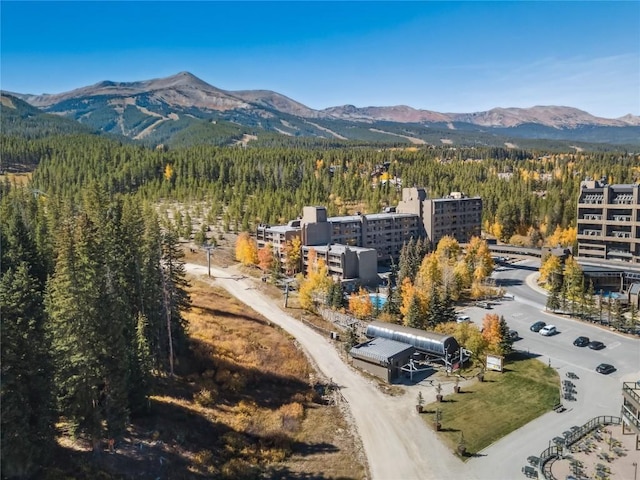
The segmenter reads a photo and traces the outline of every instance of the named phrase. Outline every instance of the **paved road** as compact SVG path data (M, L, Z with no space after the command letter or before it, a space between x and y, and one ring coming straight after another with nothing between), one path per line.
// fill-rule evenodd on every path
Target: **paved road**
M448 478L473 480L477 477L437 439L434 431L425 425L415 410L415 396L408 394L402 397L392 397L382 394L375 384L365 379L343 361L328 340L285 313L272 301L253 288L253 281L234 274L233 270L211 268L216 283L269 320L279 325L293 336L322 373L340 386L342 394L348 403L368 460L371 477L375 480L438 480ZM186 270L193 275L206 275L207 267L187 263Z
M483 451L487 456L469 460L468 464L480 478L491 478L502 479L523 477L520 470L529 455L537 455L548 447L548 441L574 425L581 425L598 415L612 415L619 416L621 403L621 385L623 381L634 381L640 378L640 341L621 335L598 326L581 322L545 312L546 296L531 283L531 275L537 271L538 261L531 260L522 262L495 273L498 284L505 286L508 292L515 295L515 300L504 300L492 310L469 308L465 313L478 323L487 312L503 315L511 328L517 330L522 338L514 344L516 348L541 355L540 359L557 369L562 379L566 378L566 371L576 372L580 380L573 380L577 389L576 401L565 403L569 410L561 413L550 412L522 427ZM560 333L552 337L545 337L529 330L530 325L539 320L556 325ZM600 351L576 347L572 343L578 335L601 341L608 347ZM614 364L618 370L611 375L605 376L595 372L595 367L601 362ZM495 458L503 458L503 462L495 462Z
M529 455L537 455L548 446L548 441L574 425L580 425L598 415L619 415L621 400L621 382L640 379L640 342L597 327L549 314L544 312L545 296L526 282L536 270L535 261L525 261L496 273L496 277L516 299L506 300L492 310L471 307L465 311L473 321L480 323L487 311L504 315L511 328L518 330L522 338L515 344L517 348L541 355L541 361L550 362L563 378L568 370L577 373L581 379L575 381L578 390L577 401L567 403L569 411L559 414L552 411L533 421L487 448L478 456L463 464L439 441L434 432L421 421L414 409L415 399L418 389L429 402L435 393L427 383L407 387L408 393L401 397L390 397L381 393L376 386L344 363L328 340L285 313L270 299L263 297L253 286L253 280L243 278L230 269L212 269L215 282L246 304L293 335L321 372L341 386L341 390L348 403L367 457L372 478L376 480L449 479L507 480L522 477L521 469ZM543 337L529 330L529 325L538 319L555 324L561 333L553 337ZM599 352L572 346L573 339L580 335L603 341L608 347ZM594 372L594 368L601 361L617 365L618 371L607 377ZM206 275L206 267L188 264L186 269L194 275Z

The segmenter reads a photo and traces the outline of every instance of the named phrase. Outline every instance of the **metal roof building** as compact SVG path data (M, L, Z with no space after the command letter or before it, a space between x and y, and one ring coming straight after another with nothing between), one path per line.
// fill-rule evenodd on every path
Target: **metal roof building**
M389 382L396 378L400 375L402 366L406 364L413 354L415 350L413 346L393 340L384 338L375 338L367 342L354 346L350 351L353 365L385 380Z

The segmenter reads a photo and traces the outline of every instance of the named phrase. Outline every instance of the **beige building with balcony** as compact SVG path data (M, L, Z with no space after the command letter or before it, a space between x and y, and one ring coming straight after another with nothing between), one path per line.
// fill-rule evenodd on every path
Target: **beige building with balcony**
M640 193L638 184L620 184L608 185L603 182L591 180L582 181L577 210L577 227L578 257L585 258L612 260L634 263L640 263Z
M333 265L328 264L330 273L344 279L352 279L356 271L366 284L372 282L379 262L398 261L402 247L410 238L427 237L434 248L442 237L449 234L461 243L466 243L474 236L480 236L482 209L481 197L469 197L459 192L454 192L445 198L429 199L424 188L404 188L402 200L396 208L390 207L382 213L329 217L325 206L305 206L301 218L282 226L259 225L256 234L259 249L271 242L283 266L285 261L284 245L294 237L299 236L306 254L312 246L325 261L331 259ZM303 255L303 270L307 267Z
M482 199L478 197L469 197L461 192L453 192L444 198L429 199L424 188L403 188L402 200L398 205L396 210L400 213L409 213L418 215L421 221L421 234L429 240L431 247L435 248L440 240L445 236L450 236L454 238L460 243L467 243L473 236L480 237L481 233L482 207Z

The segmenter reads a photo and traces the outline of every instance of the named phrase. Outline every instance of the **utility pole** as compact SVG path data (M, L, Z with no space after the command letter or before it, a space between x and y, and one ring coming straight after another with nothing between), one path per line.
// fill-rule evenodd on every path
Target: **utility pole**
M210 245L206 245L206 244L202 247L206 250L207 256L208 272L208 276L211 277L211 272L210 274L211 266L211 252L215 247Z

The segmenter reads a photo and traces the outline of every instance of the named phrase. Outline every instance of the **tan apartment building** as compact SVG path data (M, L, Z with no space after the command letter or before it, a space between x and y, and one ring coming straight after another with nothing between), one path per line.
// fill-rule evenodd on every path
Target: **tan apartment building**
M424 188L413 187L403 189L402 201L398 205L396 210L400 213L411 213L419 216L421 223L420 227L422 236L428 239L432 248L436 247L439 241L445 236L450 236L454 238L460 243L467 243L473 236L480 237L482 216L482 197L469 197L461 192L453 192L444 198L429 199Z
M461 243L466 243L474 236L480 236L482 205L480 197L470 198L463 194L455 192L445 198L429 199L424 188L404 188L402 200L395 209L392 207L381 213L328 217L326 208L322 206L304 206L302 217L284 226L259 225L256 234L260 248L270 242L279 253L280 260L284 263L283 247L294 235L299 235L303 246L324 247L329 255L332 250L328 247L340 245L354 248L340 253L347 262L352 261L352 252L361 252L354 247L376 252L375 262L398 261L403 244L411 238L427 237L434 248L444 235L452 236ZM340 274L344 279L345 268L352 274L353 268L361 269L368 275L372 267L348 266L343 265L332 270L334 274ZM358 253L359 261L371 261L371 254Z
M612 260L634 263L640 263L640 192L638 184L619 184L609 185L604 182L593 180L582 181L577 208L577 227L578 257L585 258Z
M377 271L377 254L375 249L338 244L331 244L328 245L302 246L302 253L303 271L306 272L309 265L309 252L313 249L316 253L318 259L324 259L329 275L342 282L351 282L366 285L376 286L379 282Z
M296 237L300 237L300 220L293 220L285 225L272 226L264 224L259 225L256 231L256 239L259 250L268 244L272 245L274 254L279 260L283 271L285 270L284 266L286 263L285 245Z

